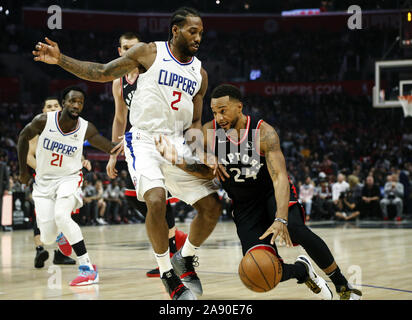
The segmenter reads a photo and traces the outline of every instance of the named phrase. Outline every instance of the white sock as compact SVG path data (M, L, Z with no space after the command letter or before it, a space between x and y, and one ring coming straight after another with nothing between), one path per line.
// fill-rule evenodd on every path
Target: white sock
M83 255L78 257L79 265L85 265L89 266L90 270L94 270L94 269L91 263L88 253L87 253Z
M157 263L159 267L160 276L161 276L166 272L172 269L173 268L171 263L170 258L169 249L164 253L160 254L154 253Z
M190 243L189 238L188 236L182 248L181 255L182 253L182 257L194 256L196 254L196 250L200 247L197 247Z

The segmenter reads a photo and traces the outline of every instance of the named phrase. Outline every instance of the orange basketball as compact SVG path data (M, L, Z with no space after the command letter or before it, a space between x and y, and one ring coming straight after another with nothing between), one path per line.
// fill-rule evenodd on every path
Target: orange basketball
M249 289L256 292L266 292L274 288L280 282L282 275L282 265L278 258L272 253L264 249L254 249L256 250L249 251L242 259L239 265L238 273L240 278L245 286Z

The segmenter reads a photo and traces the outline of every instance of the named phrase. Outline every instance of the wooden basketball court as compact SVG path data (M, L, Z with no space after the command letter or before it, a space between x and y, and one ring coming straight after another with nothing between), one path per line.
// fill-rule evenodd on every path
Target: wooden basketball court
M100 277L100 284L76 288L71 287L67 284L76 277L78 264L69 266L57 266L52 264L54 246L47 247L50 255L43 269L34 269L34 259L35 253L32 230L0 232L0 300L26 299L31 300L81 300L94 299L117 300L169 300L159 278L146 278L146 271L155 267L155 260L147 239L144 224L82 227L88 251L93 263L97 265ZM363 293L363 299L391 300L396 299L412 299L412 278L410 274L412 262L412 231L408 222L404 222L386 224L378 223L350 224L310 223L311 229L325 240L335 257L342 271L351 283L358 286ZM220 222L211 236L199 251L199 261L198 274L203 283L204 294L200 299L212 300L297 299L319 299L304 285L297 285L295 280L280 283L275 289L267 293L255 293L244 287L237 274L238 265L242 256L233 222ZM306 252L300 247L290 248L280 247L279 251L285 262L294 262L297 256ZM178 229L188 232L189 223L177 224ZM333 284L329 282L334 295L334 299L338 299Z

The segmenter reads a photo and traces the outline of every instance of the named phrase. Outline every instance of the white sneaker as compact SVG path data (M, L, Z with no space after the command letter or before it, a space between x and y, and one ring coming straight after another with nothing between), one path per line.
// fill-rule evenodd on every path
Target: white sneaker
M107 225L108 223L102 218L97 218L96 220L98 224L103 225Z
M308 277L304 282L309 288L313 292L317 295L324 300L332 300L333 296L332 292L324 279L318 275L316 273L308 257L304 255L299 255L296 261L304 264L308 273Z

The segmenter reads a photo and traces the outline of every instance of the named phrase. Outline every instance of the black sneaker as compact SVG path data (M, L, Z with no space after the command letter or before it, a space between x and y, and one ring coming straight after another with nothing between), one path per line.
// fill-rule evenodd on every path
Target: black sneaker
M192 291L197 295L200 296L203 294L203 291L201 283L195 271L194 267L199 265L197 256L182 257L181 249L175 253L171 259L171 261L173 268L179 276L183 283Z
M46 250L42 247L38 248L36 248L36 255L34 260L34 264L35 268L43 268L44 266L44 262L49 258L49 254L47 250Z
M60 250L54 250L54 256L53 263L57 265L71 265L76 264L76 261L60 252Z
M160 277L160 272L158 267L156 268L151 270L146 273L146 276L149 277Z
M165 272L161 278L162 281L167 291L172 299L173 300L197 300L196 296L191 292L191 290L184 286L184 285L177 275L175 273L173 269L169 270L170 271Z

